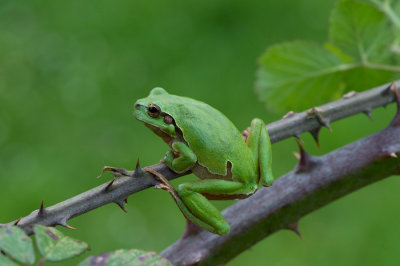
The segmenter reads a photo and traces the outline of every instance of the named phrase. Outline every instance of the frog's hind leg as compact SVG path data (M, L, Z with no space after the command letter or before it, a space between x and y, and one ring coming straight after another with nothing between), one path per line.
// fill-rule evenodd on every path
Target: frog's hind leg
M214 199L237 198L243 198L243 196L251 195L255 190L257 186L250 186L234 181L213 179L193 181L180 184L177 190L174 189L167 179L153 169L149 168L144 169L156 176L161 182L156 188L160 188L168 191L171 195L186 218L195 224L213 233L221 235L226 235L230 230L230 226L218 210L204 195L210 196Z
M207 198L217 199L242 198L252 194L256 190L256 186L247 185L236 181L223 180L217 179L207 179L205 180L200 180L188 182L180 184L177 190L179 198L185 206L186 212L182 210L185 216L194 223L206 229L211 232L222 235L224 235L228 233L231 228L219 211Z
M210 215L215 218L222 220L222 224L213 226L205 222L204 222L191 212L182 200L177 191L169 182L165 177L153 169L151 168L145 168L145 172L146 171L154 175L161 182L154 187L157 189L162 189L168 191L175 201L181 211L187 220L192 222L197 225L211 232L221 234L225 234L231 230L229 226L222 216L214 206L209 203L211 206L210 210Z
M251 151L252 151L253 157L258 166L258 169L260 180L263 186L268 186L272 185L274 179L272 173L272 156L270 139L264 123L261 119L256 118L252 120L250 129L248 133L247 140L247 144Z

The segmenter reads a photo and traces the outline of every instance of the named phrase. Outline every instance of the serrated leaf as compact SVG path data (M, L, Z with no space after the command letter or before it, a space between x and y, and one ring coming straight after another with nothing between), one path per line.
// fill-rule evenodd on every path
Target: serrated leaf
M168 260L159 255L154 252L150 252L139 250L134 249L128 250L121 250L123 249L110 252L106 252L96 256L89 257L80 263L79 266L123 266L127 265L132 266L168 266L173 266Z
M386 83L394 79L393 72L391 72L380 70L371 69L366 67L357 67L344 73L344 79L346 82L346 91L351 90L357 91L361 91L366 89L375 87Z
M400 55L400 1L396 0L398 1L394 1L393 6L386 7L384 11L385 13L386 11L392 23L394 28L395 38L393 45L391 50L398 55ZM397 62L399 62L400 60L399 58L397 58Z
M311 104L320 103L330 100L337 91L343 89L341 85L341 72L354 66L342 63L340 59L335 55L322 47L311 43L300 41L275 45L268 49L265 54L261 57L256 84L256 90L261 100L265 102L268 108L277 109L301 110L310 107Z
M354 59L348 55L344 53L337 47L332 44L333 43L328 42L324 44L324 48L332 53L338 57L344 63L349 63L354 62Z
M394 41L391 47L391 51L398 55L400 54L400 1L398 0L357 0L359 1L368 3L373 5L383 12L391 23L394 33ZM397 58L397 61L399 61L399 58Z
M389 21L382 11L371 5L355 1L347 0L342 0L337 3L330 18L330 41L346 54L354 58L355 61L365 63L369 62L378 63L390 63L391 53L390 49L393 41L393 34L389 26Z
M74 239L65 235L56 229L52 227L48 227L40 225L35 225L34 228L35 235L38 248L43 257L44 257L49 261L58 261L63 260L79 255L83 252L88 249L88 245L84 242Z
M400 13L395 11L400 11L399 0L392 1L368 0L342 0L337 3L330 19L330 42L325 44L324 48L307 43L297 42L289 43L273 46L263 55L255 86L261 100L266 102L267 107L274 109L299 110L311 107L333 99L350 90L364 90L393 80L400 71L400 66L396 65L396 61L400 61L400 57L394 53L400 53L400 46L395 46L393 24L400 29Z
M3 266L18 266L18 264L14 263L14 262L2 254L0 252L0 265Z
M8 255L22 263L28 264L34 264L35 258L32 241L25 233L23 230L15 226L6 227L0 228L0 249L4 251Z

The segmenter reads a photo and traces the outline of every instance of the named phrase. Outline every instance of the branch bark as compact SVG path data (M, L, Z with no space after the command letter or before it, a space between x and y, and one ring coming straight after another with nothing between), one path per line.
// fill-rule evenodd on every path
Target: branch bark
M150 174L137 167L135 171L127 171L130 176L117 178L113 183L106 183L83 193L52 206L36 210L27 216L21 218L7 224L13 224L17 223L27 234L33 234L32 226L35 224L40 224L48 226L53 226L57 225L68 226L67 221L72 218L112 202L116 203L123 209L123 201L130 195L152 186L157 183ZM301 132L310 131L315 137L322 126L329 127L329 123L361 112L370 112L373 108L386 105L394 101L395 97L393 91L389 89L390 85L384 85L373 89L346 97L337 101L320 106L298 114L293 113L285 118L276 122L267 125L267 129L270 134L271 142L276 142L292 136L299 136ZM165 176L169 180L185 175L190 172L179 175L171 171L164 164L156 164L151 167ZM291 187L278 185L283 182L278 179L272 188L280 187L281 189L279 198L283 200L281 195L287 195L290 191L286 190ZM308 185L310 185L307 190L318 185L323 185L319 179L308 177L303 177L311 182L316 182ZM227 212L229 222L232 224L232 231L236 231L236 222L229 218L230 212ZM170 251L177 249L175 245L163 253L167 256L171 257ZM265 192L259 192L254 196L248 200L254 199L255 201ZM276 206L268 205L275 209L285 201L280 202L275 200ZM249 222L255 219L246 215L244 215ZM269 224L264 224L265 230L270 231ZM237 203L241 206L249 201L247 200ZM322 157L319 159L330 160L331 157ZM334 199L326 197L326 203ZM254 233L254 230L246 226L249 231ZM252 203L248 206L257 206L257 203ZM358 188L356 181L353 188L354 189ZM388 173L387 169L383 169L383 173ZM229 240L236 244L238 240ZM221 244L220 248L224 249L226 247ZM340 186L333 188L340 190ZM266 190L277 191L270 188ZM283 228L288 224L282 224ZM211 259L213 254L209 254ZM232 251L237 250L233 247ZM275 216L280 214L274 213ZM261 224L260 220L257 225ZM400 85L399 81L396 85ZM201 258L205 258L202 254Z

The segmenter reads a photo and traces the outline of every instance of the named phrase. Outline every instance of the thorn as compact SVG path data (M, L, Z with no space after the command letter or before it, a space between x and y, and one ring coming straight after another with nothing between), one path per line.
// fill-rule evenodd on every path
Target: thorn
M78 229L67 224L67 218L65 218L67 217L63 218L56 224L64 227L65 227L72 230L74 230Z
M314 139L319 150L320 152L321 150L319 139L319 134L321 127L318 127L314 129L309 131L310 133Z
M388 155L390 155L390 157L394 158L398 158L397 154L394 152L392 152Z
M331 132L333 131L331 127L329 122L323 121L321 121L321 125L323 125L325 127Z
M371 114L371 109L366 109L368 110L364 110L363 113L367 115L370 120L373 121L372 112Z
M61 225L67 228L73 230L74 230L78 229L67 224L63 225Z
M393 82L392 81L391 88L393 91L395 96L395 100L397 104L397 111L395 116L390 125L393 126L399 126L400 124L400 96L398 91L397 88L396 84Z
M300 151L300 158L295 170L296 173L303 172L308 170L312 168L317 162L314 157L309 155L304 149L300 142L298 141L297 141Z
M124 206L124 202L122 201L115 201L116 204L126 213L127 213L127 211Z
M355 91L351 91L349 92L345 94L344 94L342 98L344 99L348 99L356 95L357 93Z
M321 112L323 111L320 108L316 107L313 108L308 110L307 113L308 118L313 118L315 117L321 125L325 127L330 131L332 132L332 127L331 129L330 124L328 120L324 118Z
M394 83L394 81L392 81L387 87L382 90L381 94L383 95L387 94L391 92L391 89Z
M38 216L40 216L44 215L45 210L44 209L44 202L42 199L41 203L40 208L38 212Z
M289 111L289 112L285 114L282 118L283 119L289 118L295 115L296 113L293 111Z
M140 166L139 158L140 159L139 157L138 157L135 169L135 171L141 169Z
M107 185L104 190L106 192L108 192L111 188L113 184L116 179L115 176Z
M133 175L133 177L139 177L139 174L140 176L143 172L140 166L139 159L138 157L135 169Z
M13 224L15 226L17 226L20 221L21 221L22 217L18 218Z
M298 222L297 222L293 224L287 228L288 230L292 231L297 234L300 239L303 239L303 237L300 232L298 228Z
M298 133L293 136L302 143L304 143L304 142L300 136L300 133L299 135Z

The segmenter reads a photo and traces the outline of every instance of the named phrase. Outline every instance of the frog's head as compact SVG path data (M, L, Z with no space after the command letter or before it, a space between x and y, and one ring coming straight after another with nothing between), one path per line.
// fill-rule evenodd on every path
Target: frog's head
M151 129L158 135L167 141L171 137L173 138L177 136L175 128L174 119L168 114L163 111L165 106L169 103L168 99L170 95L162 88L158 87L152 89L148 97L141 99L137 100L135 104L134 111L134 115L138 120L143 122L145 125Z

